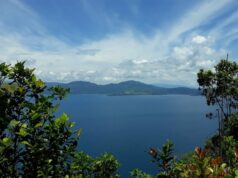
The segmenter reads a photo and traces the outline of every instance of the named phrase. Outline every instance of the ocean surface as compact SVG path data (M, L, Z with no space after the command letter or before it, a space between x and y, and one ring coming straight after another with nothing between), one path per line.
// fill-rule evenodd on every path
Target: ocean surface
M206 139L216 132L217 124L216 120L210 120L205 117L205 114L215 109L206 106L206 101L204 97L198 96L173 95L155 96L117 96L95 95L68 95L66 99L62 101L59 110L60 113L64 112L68 114L72 121L76 122L76 128L82 128L82 134L79 143L78 149L84 151L93 156L99 156L100 153L109 152L115 155L121 164L121 166L119 170L122 178L130 177L129 172L134 168L139 168L149 173L153 174L157 172L157 167L151 161L151 159L147 152L150 147L160 147L168 139L172 140L175 146L175 153L179 156L189 151L193 151L196 146L202 146Z

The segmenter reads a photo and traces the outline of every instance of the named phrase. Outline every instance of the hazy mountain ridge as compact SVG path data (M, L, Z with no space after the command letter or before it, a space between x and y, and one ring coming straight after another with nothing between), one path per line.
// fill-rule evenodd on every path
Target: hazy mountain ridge
M102 85L84 81L75 81L68 83L57 83L57 85L59 85L65 88L70 88L72 94L97 94L116 95L171 95L169 94L177 95L175 94L182 95L199 95L200 93L197 89L193 88L185 87L176 87L172 88L160 87L149 84L146 84L141 82L130 80L131 81L126 81L118 83L113 83ZM47 83L48 86L52 86L56 83Z

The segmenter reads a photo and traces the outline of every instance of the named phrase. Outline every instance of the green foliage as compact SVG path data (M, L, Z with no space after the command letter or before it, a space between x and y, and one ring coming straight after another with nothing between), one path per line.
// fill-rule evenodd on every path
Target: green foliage
M96 161L85 154L76 151L77 143L80 134L80 130L72 130L74 123L70 121L67 115L64 112L60 117L56 118L54 114L58 106L58 101L62 100L69 91L69 89L64 89L58 86L47 88L44 82L37 78L34 74L34 69L25 68L25 62L18 62L13 67L4 63L0 64L0 141L0 173L1 177L11 178L20 177L53 177L68 177L72 176L79 177L91 177L92 173L94 177L104 176L105 177L116 176L116 172L118 167L118 161L111 155L105 154Z
M119 177L118 173L117 172L119 165L118 161L116 159L113 155L106 153L103 154L97 158L93 158L85 153L83 152L78 152L77 154L76 152L75 158L72 164L71 165L71 174L72 176L76 176L80 175L84 178L89 178L93 177L98 178L115 178Z
M237 159L234 155L234 154L238 148L238 141L237 141L232 137L234 136L224 136L222 142L222 151L224 156L223 157L224 161L231 167L232 167L236 164L237 160Z
M216 117L218 118L219 126L219 135L227 135L232 134L236 140L238 137L236 132L235 134L235 130L238 129L238 124L237 117L231 119L230 117L232 114L237 112L238 104L238 65L236 62L232 62L227 60L221 60L215 67L215 71L209 70L205 70L201 69L197 75L198 77L197 82L198 80L199 87L202 91L202 94L206 97L208 105L216 105L218 108ZM208 117L212 117L212 114L208 114ZM232 128L230 127L232 123Z
M173 164L175 160L173 154L173 144L172 142L168 140L162 147L161 149L154 148L150 148L148 152L149 154L152 158L152 162L156 164L158 168L159 172L156 176L156 177L161 178L168 178L174 176L173 168L174 164ZM138 169L134 169L131 173L131 175L137 178L147 178L154 177Z
M221 157L214 157L210 156L210 150L206 149L202 150L201 148L197 147L194 153L189 161L187 160L181 160L176 163L175 169L177 170L178 176L178 177L187 178L193 177L194 178L220 178L224 176L228 176L232 175L232 171L231 170L227 165L228 164L224 163Z
M173 151L171 142L168 142L162 146L162 149L150 148L149 153L153 159L152 161L156 163L159 169L159 173L154 177L181 178L238 178L238 137L237 133L238 127L238 114L237 110L238 106L238 64L227 60L222 60L215 66L215 70L203 70L202 68L198 74L198 82L203 95L206 97L208 105L214 105L218 107L216 116L209 112L208 118L217 117L219 125L218 131L220 132L207 141L205 149L197 147L194 152L179 160L175 160L172 155ZM153 177L135 168L131 173L132 176L140 178L149 177Z
M95 178L104 178L102 177L111 178L116 178L120 176L117 174L117 170L119 166L119 162L117 161L113 155L106 153L104 154L103 154L99 157L97 159L94 164L94 172Z
M227 60L221 60L215 67L215 71L209 70L205 70L201 69L197 75L198 75L198 79L197 80L203 95L206 96L208 105L211 105L218 104L222 111L222 114L226 115L230 113L229 109L237 108L238 94L238 89L237 91L238 83L238 76L237 78L238 70L238 66L236 62L231 62Z
M37 79L33 73L33 69L24 68L24 62L19 62L12 66L7 65L4 63L0 64L0 101L1 109L0 116L1 122L0 135L2 139L0 150L0 174L5 177L17 177L21 176L28 177L61 177L65 175L72 159L71 153L75 151L77 144L78 137L76 133L71 131L70 128L71 122L67 120L67 116L64 114L56 120L53 113L56 109L56 105L53 105L54 101L61 100L69 90L58 87L52 87L47 94L45 93L46 87L43 81ZM55 122L59 120L61 122Z
M230 136L228 135L232 135L237 141L238 139L238 131L237 133L238 127L238 113L234 113L230 114L228 118L224 124L224 134Z
M237 134L238 124L237 114L238 100L238 63L225 60L221 60L215 67L215 71L209 70L203 70L202 68L198 74L198 80L197 80L203 95L206 97L208 105L215 105L218 107L216 116L218 120L219 126L218 130L219 134L214 135L211 139L207 141L206 145L206 149L196 148L192 158L186 161L182 160L176 163L176 167L179 172L180 177L205 177L209 178L218 177L235 177L235 170L237 169L238 147L238 138ZM212 114L208 114L209 117L215 116Z
M173 143L171 141L167 141L162 147L161 149L151 148L150 147L149 153L152 157L152 162L156 163L156 165L157 165L161 175L168 176L168 177L171 176L172 172L172 166L174 158L173 153Z
M138 169L135 169L131 171L130 174L132 176L136 178L153 178L153 176L143 172L144 171L142 171Z
M78 152L77 154L76 152L74 156L75 158L71 165L71 174L75 176L80 175L82 175L82 177L91 177L93 175L94 171L93 172L94 164L95 159L94 159L90 156L83 152Z
M234 146L229 145L227 142L229 137L224 136L232 136L233 139L238 140L238 132L237 134L238 126L238 116L237 112L238 104L238 65L236 62L232 62L227 60L222 60L214 67L215 71L209 70L205 70L201 69L197 75L198 79L197 80L203 95L206 97L208 105L214 105L218 107L215 115L211 113L207 115L211 119L214 115L218 120L218 134L215 134L210 140L208 145L213 151L213 155L218 155L225 158L225 159L229 160L228 164L231 165L233 161L227 158L227 149L228 149L227 145L231 146L234 153Z
M160 168L160 172L155 176L152 176L138 169L134 169L131 173L132 176L138 178L149 178L153 177L162 178L215 178L225 178L223 177L231 178L235 177L237 172L238 166L238 152L233 150L237 150L237 147L235 145L238 143L231 137L226 137L223 144L227 144L227 150L224 158L217 156L213 156L212 150L206 148L202 150L200 147L197 147L193 153L189 154L189 157L186 157L177 161L173 161L173 164L170 165L169 171L162 171L163 169ZM155 157L155 153L151 152L151 156ZM231 165L228 165L230 161ZM163 164L158 164L161 165Z

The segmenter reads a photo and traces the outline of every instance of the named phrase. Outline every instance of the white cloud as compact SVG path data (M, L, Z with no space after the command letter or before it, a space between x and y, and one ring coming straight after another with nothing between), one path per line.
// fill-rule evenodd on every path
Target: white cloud
M198 35L192 38L192 42L199 44L201 44L207 41L207 40L204 36Z
M40 17L21 1L12 0L7 3L0 2L12 9L11 13L5 12L4 17L0 16L0 48L1 58L5 61L13 63L17 60L26 59L29 66L35 66L37 75L45 80L52 81L61 81L66 82L74 80L88 80L93 82L102 83L114 82L131 79L152 83L180 83L191 85L195 85L196 81L196 72L201 68L208 68L213 66L220 58L225 56L226 50L216 47L215 42L221 37L206 32L199 34L197 28L207 23L212 19L222 14L222 9L231 3L231 0L216 1L212 0L208 2L204 1L198 6L192 9L179 18L175 24L171 24L169 29L165 31L158 31L154 35L149 37L142 34L135 33L132 29L128 28L121 32L116 34L109 34L104 38L94 41L87 41L81 44L75 45L70 45L49 34L40 19ZM20 23L24 23L26 27L17 32L17 29L10 29L11 25L6 19L14 20L15 16ZM235 20L232 16L227 22L220 26L216 33L219 35L223 28ZM4 9L0 5L0 10Z
M133 63L136 64L144 64L148 62L148 60L143 59L141 60L133 60Z
M174 55L174 57L181 60L185 60L189 57L191 57L194 53L192 49L188 47L176 47L178 46L174 47L173 51Z

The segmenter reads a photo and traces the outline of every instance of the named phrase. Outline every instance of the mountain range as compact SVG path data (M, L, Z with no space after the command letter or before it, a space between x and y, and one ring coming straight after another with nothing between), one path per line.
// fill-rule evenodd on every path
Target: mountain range
M146 84L141 82L130 80L131 81L126 81L118 83L114 83L102 85L84 81L75 81L68 83L47 83L47 86L51 86L58 85L64 88L70 88L71 93L74 94L96 94L117 95L200 95L200 93L198 89L186 87L176 87L172 88L160 87L154 85Z

